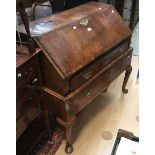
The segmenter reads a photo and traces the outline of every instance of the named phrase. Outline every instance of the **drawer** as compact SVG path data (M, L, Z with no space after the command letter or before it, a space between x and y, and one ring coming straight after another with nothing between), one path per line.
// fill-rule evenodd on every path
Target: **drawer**
M24 81L28 81L34 77L34 76L38 75L38 65L37 67L38 63L37 58L33 58L33 59L19 68L16 73L16 82L19 83Z
M39 73L38 62L37 58L33 58L30 62L24 65L20 68L17 70L16 75L16 94L17 98L21 97L25 92L31 89L35 88L35 87L40 85L40 78Z
M113 66L112 68L107 71L103 73L94 81L85 89L75 97L71 100L71 102L73 106L75 113L78 113L80 111L90 102L97 96L103 92L101 91L104 91L114 79L118 76L125 70L127 66L131 64L131 61L132 53L131 53L124 58L118 63L114 65Z
M90 65L90 66L86 68L81 72L73 77L71 80L71 90L74 90L80 87L81 86L95 75L105 67L109 64L115 59L119 56L125 51L129 48L129 42L128 40L122 43L122 44L115 48L110 52L105 55L99 59L94 63Z
M39 77L35 77L30 80L28 81L23 81L19 83L17 83L16 88L17 86L16 91L16 97L17 99L22 97L26 94L25 93L29 91L30 92L34 91L39 88L40 84L40 82Z
M41 104L37 104L33 105L29 106L29 107L23 114L18 120L17 118L16 125L16 139L20 138L19 137L29 125L42 111L42 109L40 105Z

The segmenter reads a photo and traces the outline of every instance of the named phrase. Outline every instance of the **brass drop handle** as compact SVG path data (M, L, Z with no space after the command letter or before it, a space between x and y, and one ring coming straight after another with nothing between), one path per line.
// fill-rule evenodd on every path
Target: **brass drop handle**
M120 48L119 51L122 52L123 50L123 48Z
M91 72L86 72L88 73L85 73L81 76L86 80L88 80L91 76Z
M90 97L92 94L93 90L91 89L87 92L86 96Z
M22 73L18 73L17 76L18 78L22 77Z
M30 82L31 83L26 86L29 88L31 88L35 86L35 84L38 80L38 78L35 78Z

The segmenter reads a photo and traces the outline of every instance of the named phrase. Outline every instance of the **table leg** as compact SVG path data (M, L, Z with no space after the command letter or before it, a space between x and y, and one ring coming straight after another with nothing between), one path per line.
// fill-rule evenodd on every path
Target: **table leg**
M126 89L126 86L130 75L132 70L132 66L131 65L127 67L125 75L123 84L122 89L123 94L124 93L128 93L128 89Z
M67 154L71 154L73 152L73 148L71 140L72 140L72 128L75 121L75 118L72 119L68 122L66 122L57 117L58 118L56 118L59 124L65 128L66 138L66 144L65 151Z

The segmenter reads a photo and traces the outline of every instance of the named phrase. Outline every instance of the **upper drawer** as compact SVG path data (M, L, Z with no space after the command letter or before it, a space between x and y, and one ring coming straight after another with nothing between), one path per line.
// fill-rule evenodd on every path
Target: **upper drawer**
M109 52L104 56L99 59L89 66L82 71L78 74L75 75L71 80L71 90L77 89L78 88L90 79L100 71L106 66L109 64L115 59L119 56L125 51L129 48L129 42L128 40L122 43L111 51L112 52Z
M34 86L39 86L40 84L39 68L38 68L39 66L38 61L35 57L34 59L31 59L31 61L24 65L19 69L17 70L16 75L16 86L17 98L23 95L23 93L24 93L32 88L36 87Z
M29 81L37 75L38 75L38 66L39 68L37 58L33 58L33 59L19 68L16 73L16 82L18 83L22 82L21 83L24 81Z

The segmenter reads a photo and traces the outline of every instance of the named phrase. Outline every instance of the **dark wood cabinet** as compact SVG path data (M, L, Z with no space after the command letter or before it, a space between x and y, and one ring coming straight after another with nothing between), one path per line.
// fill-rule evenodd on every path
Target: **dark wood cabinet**
M42 96L41 100L44 109L55 114L58 123L64 127L66 132L66 146L65 151L70 154L73 150L71 137L72 127L75 121L77 114L97 96L107 89L113 80L115 80L121 73L126 72L122 88L123 93L127 93L126 85L130 74L132 70L131 63L132 53L132 49L130 46L131 35L132 33L124 21L113 6L106 4L95 2L91 2L65 11L30 23L31 36L36 44L42 51L39 53L38 58L40 65L42 80L42 87L41 85ZM25 34L25 29L21 25L20 31Z
M16 58L17 62L16 65L16 119L17 123L16 132L16 138L18 139L19 137L25 130L29 125L42 111L41 104L40 105L41 93L41 80L39 66L39 62L37 57L38 53L31 55L29 55L27 48L23 46L22 48L18 45L17 44L17 49Z
M139 19L139 0L113 0L112 2L116 9L125 21L130 28L132 30L133 30Z

